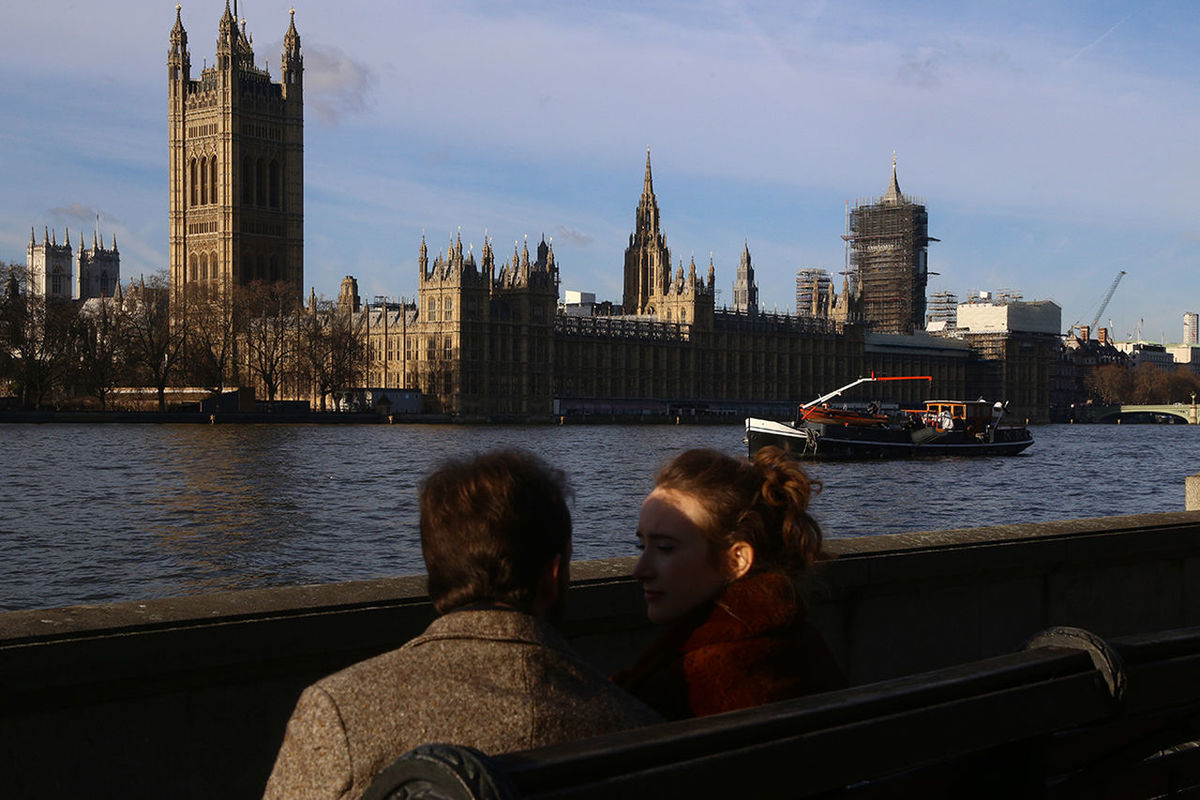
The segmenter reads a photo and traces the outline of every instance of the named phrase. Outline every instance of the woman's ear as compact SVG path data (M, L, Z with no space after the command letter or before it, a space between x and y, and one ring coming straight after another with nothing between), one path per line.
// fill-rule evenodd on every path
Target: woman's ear
M731 580L736 580L747 574L753 565L754 557L754 549L750 543L743 541L738 541L731 546L728 552L728 560Z

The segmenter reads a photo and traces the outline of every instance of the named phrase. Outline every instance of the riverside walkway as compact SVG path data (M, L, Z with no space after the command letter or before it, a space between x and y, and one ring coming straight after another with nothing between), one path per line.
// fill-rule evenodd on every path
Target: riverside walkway
M5 796L62 796L117 792L126 797L162 796L248 798L260 796L293 706L302 688L327 673L397 646L423 630L433 615L421 576L361 582L284 588L0 614L0 750L6 757ZM1053 626L1081 627L1106 640L1200 626L1200 511L1176 512L834 540L828 544L836 559L821 566L810 602L810 618L821 629L859 694L894 691L896 680L1016 653L1032 636ZM576 563L564 632L578 650L607 672L628 665L657 634L645 619L640 588L629 575L633 558ZM988 727L987 715L972 717L970 725Z

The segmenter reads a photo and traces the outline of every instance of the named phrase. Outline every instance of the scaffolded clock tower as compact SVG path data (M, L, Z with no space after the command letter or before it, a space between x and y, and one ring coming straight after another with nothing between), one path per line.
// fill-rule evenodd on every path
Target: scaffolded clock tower
M299 36L294 25L294 10L283 41L280 83L272 82L268 68L256 65L250 36L227 3L219 22L215 63L202 69L199 80L192 80L187 36L177 4L167 63L169 87L169 144L170 282L174 298L192 283L212 294L226 294L234 287L256 282L283 283L300 303L303 286L303 70Z

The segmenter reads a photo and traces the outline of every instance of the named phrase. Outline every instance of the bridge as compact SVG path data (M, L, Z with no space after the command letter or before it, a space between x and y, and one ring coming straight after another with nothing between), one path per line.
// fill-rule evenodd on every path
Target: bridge
M1130 405L1122 404L1100 407L1092 407L1091 417L1094 422L1119 422L1128 420L1132 417L1151 415L1158 417L1166 416L1176 418L1172 422L1179 421L1189 424L1198 424L1197 403L1193 397L1193 402L1155 405Z

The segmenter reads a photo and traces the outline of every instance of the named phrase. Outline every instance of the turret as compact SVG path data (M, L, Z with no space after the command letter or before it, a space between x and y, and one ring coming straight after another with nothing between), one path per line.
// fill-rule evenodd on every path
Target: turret
M186 82L190 80L190 55L188 49L187 35L181 21L181 6L176 4L176 20L170 34L170 49L168 55L168 74L169 80Z
M236 48L237 26L236 21L230 9L228 0L226 0L225 11L219 22L219 30L217 42L217 68L224 70L230 68Z
M289 26L285 34L281 59L281 76L285 97L291 97L293 92L298 92L302 90L303 58L302 60L300 37L294 25L295 8L289 10L290 16Z

